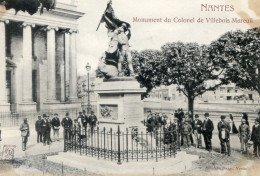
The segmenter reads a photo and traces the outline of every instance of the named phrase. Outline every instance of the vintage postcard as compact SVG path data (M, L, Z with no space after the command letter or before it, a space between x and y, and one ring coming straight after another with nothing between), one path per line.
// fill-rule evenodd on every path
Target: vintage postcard
M260 15L260 1L256 0L73 0L0 0L0 176L13 175L147 175L155 176L164 175L211 175L250 176L259 175L260 169Z

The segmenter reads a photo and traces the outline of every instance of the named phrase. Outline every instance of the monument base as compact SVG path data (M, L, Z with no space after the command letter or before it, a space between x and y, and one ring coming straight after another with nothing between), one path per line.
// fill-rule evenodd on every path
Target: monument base
M122 125L126 127L137 126L142 126L141 122L143 119L143 103L141 99L141 95L147 91L143 88L140 88L140 84L138 83L136 79L127 77L118 77L120 78L115 78L107 80L104 80L101 84L97 86L95 91L98 95L97 106L97 117L100 123L112 124L117 125Z

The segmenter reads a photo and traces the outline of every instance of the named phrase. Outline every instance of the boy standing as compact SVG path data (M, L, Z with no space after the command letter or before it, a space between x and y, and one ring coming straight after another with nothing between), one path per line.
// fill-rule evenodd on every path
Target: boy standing
M192 132L192 127L189 122L189 120L185 120L185 121L182 126L182 130L183 140L184 146L189 148L191 144L189 143L191 143L190 140L190 136Z
M230 145L230 136L229 131L225 125L222 125L220 130L219 133L219 137L221 144L221 153L226 154L227 154L229 157L231 152Z
M248 125L246 124L246 120L244 119L241 120L241 125L239 126L238 135L240 140L241 146L241 153L243 153L247 152L247 145L250 134L250 129Z
M226 116L222 115L220 116L221 120L218 124L219 137L221 146L221 152L222 154L226 154L226 150L227 151L229 156L230 156L230 149L229 134L231 130L230 124L225 120L226 118Z

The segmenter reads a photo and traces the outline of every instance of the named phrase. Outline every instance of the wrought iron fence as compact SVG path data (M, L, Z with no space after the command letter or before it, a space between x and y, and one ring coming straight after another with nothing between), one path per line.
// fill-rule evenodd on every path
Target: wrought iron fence
M52 110L48 110L38 111L27 111L9 112L0 112L0 124L3 126L11 127L12 126L18 126L22 123L24 118L27 118L29 124L35 124L36 121L39 114L40 115L46 114L53 115L54 113L58 113L60 118L61 118L65 117L65 113L68 112L69 112L72 119L76 118L78 116L78 112L82 111L79 109L54 109Z
M64 136L64 150L67 151L78 153L81 155L86 155L100 159L105 159L115 161L120 165L123 161L127 162L134 161L143 161L165 159L171 157L175 157L177 153L178 146L178 137L179 135L177 131L170 131L166 129L161 128L154 132L150 132L144 131L138 132L137 128L132 128L130 131L127 127L125 131L121 131L119 125L117 130L115 131L111 128L107 130L106 128L100 129L99 127L87 129L88 128L81 128L81 126L74 126L74 128L69 132L69 136Z

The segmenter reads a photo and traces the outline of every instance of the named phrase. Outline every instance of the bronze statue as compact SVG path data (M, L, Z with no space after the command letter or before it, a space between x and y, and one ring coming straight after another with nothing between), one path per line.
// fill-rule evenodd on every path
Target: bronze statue
M120 20L114 15L114 11L112 7L112 1L108 1L107 7L102 17L97 29L98 30L100 23L105 22L106 24L106 28L108 29L108 33L109 41L108 49L102 56L100 60L99 67L100 70L106 78L117 77L117 76L121 77L124 76L122 69L122 63L126 57L126 59L128 64L128 67L130 72L130 76L135 77L134 72L132 64L132 59L129 42L130 36L131 38L130 24L126 22Z

